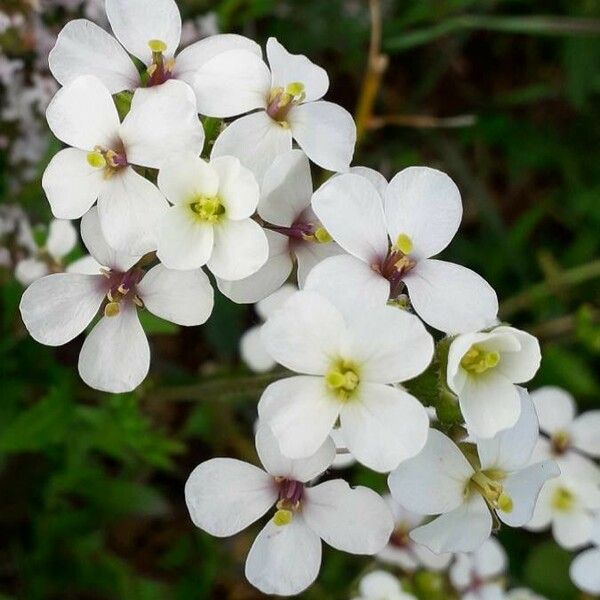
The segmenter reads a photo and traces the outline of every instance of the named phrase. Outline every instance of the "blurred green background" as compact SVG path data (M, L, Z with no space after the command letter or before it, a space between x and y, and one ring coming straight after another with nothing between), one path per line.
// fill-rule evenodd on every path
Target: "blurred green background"
M221 31L241 32L263 43L273 34L291 51L304 53L328 70L332 84L328 97L360 116L361 135L354 162L380 169L388 178L407 165L424 164L447 171L463 192L465 214L462 229L444 256L481 272L502 299L502 317L540 337L545 359L533 385L560 385L574 394L582 410L600 406L600 293L600 132L600 5L597 0L382 0L382 50L389 62L379 84L364 91L370 36L369 3L365 0L177 0L185 20L213 13ZM251 307L236 306L220 297L208 325L185 331L154 319L147 324L152 332L152 374L136 393L111 396L88 389L77 378L76 365L81 338L57 350L41 346L28 337L17 312L22 288L5 268L0 277L0 599L248 599L264 597L244 582L243 561L257 527L228 540L216 540L193 528L183 500L183 484L195 464L221 454L255 461L252 434L257 399L269 377L251 375L238 361L238 338L256 319ZM549 536L504 530L500 537L510 552L511 578L555 600L582 598L568 581L569 554L555 547ZM34 223L47 223L51 216L40 185L41 172L59 144L41 127L42 156L25 179L8 156L23 133L13 120L1 120L0 204L21 204ZM350 598L358 576L373 562L326 549L320 579L303 599ZM22 2L1 0L0 11L22 13L55 34L66 20L82 13L78 2L42 2L38 12ZM36 59L36 40L7 31L0 36L4 57L24 59L29 80L45 69ZM351 483L365 483L383 491L385 479L356 466L346 473ZM0 93L3 103L11 92L5 84Z

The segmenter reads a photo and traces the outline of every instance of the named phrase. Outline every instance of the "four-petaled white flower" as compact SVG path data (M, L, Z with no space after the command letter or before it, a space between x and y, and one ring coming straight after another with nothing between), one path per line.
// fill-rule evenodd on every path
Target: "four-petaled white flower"
M538 459L555 458L563 474L600 482L600 469L593 459L600 458L600 410L592 410L576 417L576 400L567 392L559 387L547 386L531 392L531 397L535 405L540 423L540 430L549 437L540 437L533 455Z
M343 174L330 180L314 194L312 206L324 227L338 244L353 257L330 259L332 267L326 278L333 287L361 286L366 303L384 303L399 296L406 285L412 306L426 323L446 333L465 333L495 324L498 307L496 294L486 281L470 269L448 262L432 259L448 245L458 229L462 215L462 204L458 188L447 175L437 170L423 167L410 167L398 173L387 186L384 199L370 181L353 173Z
M580 589L589 594L600 594L600 511L596 516L592 531L591 541L594 547L584 551L575 558L570 567L570 576L574 584Z
M240 340L240 355L245 364L253 371L257 373L264 373L274 368L277 363L268 353L261 335L262 324L296 292L297 288L290 284L286 284L272 294L260 301L255 306L255 310L262 322L248 329L242 336Z
M451 343L448 355L447 374L447 385L458 397L461 411L468 429L472 435L488 438L494 436L498 432L513 426L519 417L521 402L516 384L524 383L532 379L539 367L541 360L541 353L538 340L530 334L507 326L499 326L488 332L471 333L458 336Z
M247 558L245 571L248 581L265 594L294 595L306 589L317 577L321 565L322 540L334 548L354 554L375 554L385 545L393 528L392 518L383 499L370 489L363 487L352 488L343 480L332 480L310 487L308 483L327 469L335 457L335 446L330 438L326 438L315 454L299 461L283 457L272 433L264 425L259 427L256 436L256 448L264 470L247 463L228 458L217 458L202 463L194 469L185 485L185 498L192 519L198 527L217 537L228 537L244 529L267 513L275 505L275 513L257 536Z
M416 600L416 597L404 591L402 588L399 580L391 574L382 570L375 570L360 578L358 594L353 600Z
M71 20L59 34L55 46L47 57L51 72L61 85L67 85L80 75L95 75L114 94L123 90L134 90L142 85L140 75L128 53L140 60L147 69L146 86L151 87L172 79L182 80L194 89L198 75L201 79L203 66L220 53L232 50L242 50L261 56L260 46L248 38L232 34L216 35L194 43L175 56L180 43L182 25L179 10L174 0L106 0L107 16L117 40L91 21L84 19ZM196 109L203 114L203 108L201 102Z
M275 38L269 38L266 48L270 68L255 54L242 50L234 50L220 54L203 66L202 73L197 76L196 92L199 96L199 102L207 115L217 117L230 117L258 109L262 109L233 121L218 138L213 149L213 156L235 155L249 168L254 171L260 184L267 169L279 155L292 148L292 138L296 141L309 158L316 164L326 169L338 172L347 170L352 159L356 137L356 128L351 115L343 108L333 103L321 100L329 88L329 80L326 72L303 55L291 55Z
M157 226L157 255L163 264L169 268L184 270L194 269L206 265L214 275L223 279L234 280L245 278L256 272L268 258L268 242L262 229L251 217L256 209L259 198L259 189L252 172L242 166L236 157L220 157L207 162L192 154L176 156L159 170L158 187L172 204Z
M309 162L302 150L290 150L276 159L265 175L261 189L261 197L258 207L258 214L264 222L265 230L269 243L269 258L260 270L252 276L236 282L217 280L218 285L223 294L238 303L255 303L278 289L289 277L295 263L297 267L297 279L299 287L303 287L308 274L314 266L326 258L341 253L341 248L334 242L320 223L310 206L313 189Z
M469 452L469 460L454 442L437 430L430 430L428 441L420 454L402 463L389 475L389 484L393 497L406 509L431 515L441 515L432 521L413 530L410 534L411 538L437 553L448 552L470 552L476 550L490 535L493 523L492 510L504 524L518 528L531 520L539 491L547 480L559 476L559 470L554 460L526 466L538 436L538 425L534 408L525 390L521 390L521 415L513 428L502 431L493 438L477 440L476 452Z
M447 568L453 557L452 553L435 554L425 546L416 542L410 538L410 531L421 525L426 518L424 515L415 513L407 510L398 504L390 494L383 498L388 502L394 518L395 525L393 533L388 544L377 556L380 561L400 567L404 571L410 573L422 568L432 571L441 571Z
M302 458L314 453L327 437L339 418L341 433L352 455L361 463L376 471L385 472L395 468L399 462L418 453L425 443L429 424L427 413L418 400L403 390L389 385L416 377L426 369L433 356L433 340L418 318L395 308L383 306L365 312L358 305L353 315L344 314L326 298L312 291L299 291L263 325L262 333L267 350L280 364L302 375L286 378L268 385L258 404L259 417L272 429L284 455L294 458Z
M94 207L82 219L81 232L83 241L93 257L102 268L95 275L73 272L52 274L35 281L23 294L20 306L22 318L29 332L38 342L52 346L62 345L75 338L90 324L103 305L103 315L86 338L79 355L79 374L90 387L115 393L129 391L138 386L147 375L150 359L150 348L137 314L138 307L144 307L157 316L177 324L189 326L204 323L210 315L213 307L213 290L207 277L201 270L185 272L172 271L159 264L146 272L138 263L140 257L125 255L111 249L102 235L97 211Z
M156 187L136 171L132 165L158 169L174 153L189 151L199 154L204 144L204 132L198 120L192 92L188 85L178 81L170 81L157 88L139 89L134 94L130 111L121 124L110 91L95 77L82 75L57 92L47 110L47 122L55 136L71 147L61 151L52 158L44 174L42 183L55 217L73 219L81 217L98 199L98 208L103 234L112 248L131 254L141 254L156 249L154 229L157 219L164 214L168 204Z
M462 553L458 554L455 561L449 571L450 580L455 589L461 594L461 600L504 600L505 583L502 577L507 569L507 558L505 550L495 537L491 537L484 542L481 547L469 554Z

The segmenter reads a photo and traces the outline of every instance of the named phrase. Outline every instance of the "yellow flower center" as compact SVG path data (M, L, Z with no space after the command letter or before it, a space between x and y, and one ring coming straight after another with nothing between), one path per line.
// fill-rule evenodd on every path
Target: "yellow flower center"
M292 107L303 102L305 98L304 84L300 82L293 82L284 87L276 87L271 89L267 101L267 107L266 111L269 116L276 121L283 127L287 128L289 126L286 120L289 112Z
M551 502L553 508L558 511L563 512L569 512L573 507L575 503L575 497L573 493L569 490L563 487L559 487L554 491Z
M461 367L471 374L476 375L480 375L497 366L500 360L500 354L496 351L488 351L475 345L473 345L463 356L460 363Z
M513 503L512 499L504 490L502 481L507 477L504 471L496 469L490 469L483 471L478 471L472 477L467 488L468 491L473 489L480 493L483 497L493 508L509 513L513 511Z
M196 218L201 221L214 224L220 221L223 217L225 213L225 208L218 197L197 197L190 203L190 207Z
M355 392L359 385L360 379L356 365L344 360L338 360L332 366L325 376L326 385L330 391L334 393L338 400L344 402L350 399Z

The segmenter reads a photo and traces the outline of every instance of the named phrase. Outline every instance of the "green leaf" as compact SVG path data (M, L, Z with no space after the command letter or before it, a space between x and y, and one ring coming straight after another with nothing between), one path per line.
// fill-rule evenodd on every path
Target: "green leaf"
M179 332L179 326L175 324L160 318L146 310L141 311L137 311L143 328L148 335L173 335Z
M569 552L565 551L552 542L547 542L535 548L531 553L525 565L524 574L526 583L532 588L545 596L550 600L573 600L578 597L577 591L571 582L569 576L569 568L572 557Z

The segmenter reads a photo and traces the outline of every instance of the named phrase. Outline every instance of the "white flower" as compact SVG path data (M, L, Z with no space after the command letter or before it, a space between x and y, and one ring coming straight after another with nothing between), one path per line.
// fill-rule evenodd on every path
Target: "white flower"
M511 590L504 595L504 600L547 600L541 596L526 588L517 588L512 590Z
M426 411L416 398L400 389L387 385L415 377L426 369L433 356L433 340L417 317L386 305L366 311L359 305L351 317L344 315L329 301L315 292L299 291L263 325L263 339L270 355L284 366L302 375L287 378L268 385L258 404L259 418L273 430L283 454L292 458L302 458L314 453L327 437L339 418L341 433L351 453L358 461L374 470L382 472L391 470L401 461L418 453L425 443L429 424Z
M563 475L558 478L547 482L542 488L531 520L527 523L526 528L532 531L541 531L551 526L554 539L562 547L568 550L572 550L581 548L590 542L593 536L594 513L600 509L600 489L597 482L584 479L580 476Z
M354 600L416 600L415 596L403 591L399 580L391 574L381 570L377 570L369 573L361 578L359 585L359 596L355 597Z
M486 332L464 334L455 338L450 345L447 368L447 385L458 397L462 414L470 434L480 437L493 437L497 432L514 425L519 416L521 404L516 384L526 382L533 378L539 367L541 359L541 353L538 340L529 334L511 327L501 326Z
M64 258L74 249L77 243L77 232L71 221L55 219L50 222L48 229L48 234L44 247L40 248L36 256L30 257L22 260L18 262L15 268L15 277L22 285L27 286L50 272L48 260L51 262L53 267L60 269L63 265Z
M199 154L204 144L204 133L196 114L192 90L183 82L171 81L157 88L138 89L133 96L130 112L121 124L110 92L96 77L84 76L74 80L58 92L47 109L48 124L55 136L71 147L61 151L53 157L44 174L42 183L55 217L70 219L79 218L98 200L98 209L103 233L111 247L132 254L141 254L156 249L153 229L157 218L165 213L167 202L155 186L135 171L131 165L159 168L166 159L178 152L191 151Z
M281 455L273 434L264 426L260 426L256 435L256 446L264 471L252 465L231 458L218 458L207 461L196 467L185 484L185 496L190 515L196 526L218 537L230 536L244 529L267 513L275 505L276 511L256 538L247 558L245 573L249 582L266 594L291 595L300 593L317 578L321 562L321 539L336 549L355 554L374 554L382 548L392 531L393 523L384 501L373 491L364 487L350 488L344 480L332 480L312 487L306 484L329 468L335 454L334 443L327 437L314 455L301 460L290 460Z
M436 554L430 551L427 547L412 540L409 535L412 530L423 524L425 516L407 510L398 504L391 495L384 496L394 516L395 527L388 544L376 557L383 562L398 566L406 572L413 572L421 568L434 571L443 571L448 567L453 557L452 553Z
M186 272L170 271L160 264L146 272L136 265L140 257L124 255L111 249L102 235L97 210L92 208L82 219L81 232L84 243L94 258L103 268L94 275L88 274L90 261L86 260L86 267L72 272L53 274L36 281L23 294L20 306L22 318L32 337L41 343L52 346L59 346L75 338L90 324L102 306L103 315L86 338L79 355L79 372L82 378L91 388L118 393L132 390L142 382L149 369L150 353L149 346L137 314L137 308L143 306L157 316L181 325L199 325L207 320L213 308L213 292L207 277L201 270Z
M576 557L573 561L570 568L570 575L573 582L578 588L589 594L600 594L600 512L596 516L592 531L591 541L594 547L583 552Z
M218 137L213 149L213 156L236 155L246 166L254 171L260 183L265 172L277 156L292 148L292 137L312 161L323 168L333 171L346 171L352 159L356 137L356 128L351 115L343 108L330 102L320 100L328 90L329 84L327 73L304 56L291 54L274 38L269 38L266 49L270 70L257 55L244 51L232 51L220 54L207 63L197 77L196 92L206 114L217 117L230 117L258 109L262 109L237 119Z
M276 366L276 362L269 354L263 342L261 334L262 324L252 327L243 334L240 340L240 355L245 364L253 371L257 373L263 373L272 369ZM297 290L292 284L286 284L276 291L256 304L255 309L262 322L266 321L269 317L289 299Z
M593 479L600 483L600 469L591 459L600 458L600 410L589 411L576 417L576 405L572 396L562 388L547 386L530 393L540 421L540 429L549 439L541 437L533 454L540 459L553 458L557 461L563 474Z
M465 267L431 258L447 247L458 229L462 215L462 205L459 191L451 179L440 171L423 167L410 167L398 173L387 186L384 200L373 185L363 177L351 173L332 178L315 193L312 203L315 212L328 232L339 245L354 257L336 258L330 273L326 277L334 287L362 285L365 301L382 303L398 297L406 285L412 306L422 319L430 325L447 333L463 333L487 327L495 322L498 308L496 293L483 278Z
M310 207L313 190L309 161L301 150L290 150L275 159L265 175L261 189L261 197L258 207L258 214L265 223L265 230L269 244L269 258L260 270L249 278L234 282L217 280L218 285L223 294L238 303L255 303L275 291L287 280L296 263L298 285L302 288L308 274L314 266L326 258L343 252L339 246L333 242Z
M260 47L254 42L242 36L229 34L212 36L191 45L175 56L180 43L182 23L177 4L172 0L107 0L106 5L107 16L117 40L86 18L70 21L59 34L55 46L47 57L51 72L61 85L67 85L80 75L95 75L114 94L123 90L133 90L141 86L139 73L128 53L140 60L147 68L148 86L159 85L170 79L179 79L194 87L198 75L202 75L203 66L220 53L232 50L242 50L261 56ZM203 112L202 103L198 103L198 112Z
M491 537L484 542L480 548L469 554L462 553L458 555L449 572L451 583L461 594L461 600L504 600L504 582L501 577L505 573L507 566L507 558L505 550L496 538Z
M524 526L531 518L540 489L546 480L559 474L558 468L552 460L526 467L538 435L537 420L533 406L523 389L521 395L521 415L513 428L502 431L493 438L477 440L477 452L470 455L472 465L453 441L437 430L430 430L427 443L419 455L402 463L389 475L389 484L393 497L404 507L415 512L440 516L432 521L413 530L410 535L412 539L425 545L434 552L470 552L475 550L489 537L492 527L492 510L504 524L514 527Z
M256 272L267 261L268 245L263 229L250 217L255 212L259 198L259 189L253 174L234 157L220 157L207 162L192 154L176 156L159 170L158 187L172 204L157 226L158 257L168 268L186 270L198 268L206 264L216 277L231 280L242 279Z

